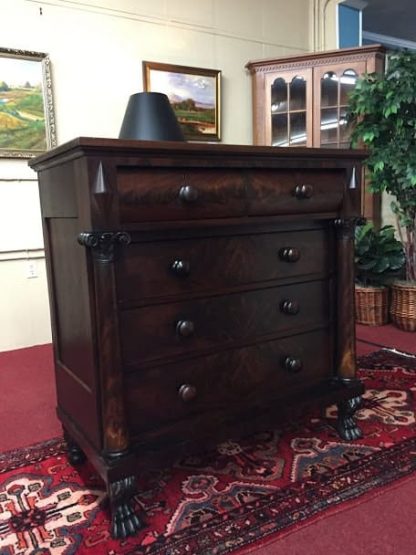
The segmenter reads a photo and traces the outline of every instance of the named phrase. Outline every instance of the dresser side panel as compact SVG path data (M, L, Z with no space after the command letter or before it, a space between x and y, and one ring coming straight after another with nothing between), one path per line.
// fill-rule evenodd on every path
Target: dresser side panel
M84 226L80 220L78 187L82 183L82 161L72 161L40 172L39 183L47 264L56 374L58 405L82 432L93 445L98 446L100 442L99 412L97 390L97 376L94 340L94 312L91 275L85 250L77 241L77 236ZM88 207L84 207L84 214L88 213Z

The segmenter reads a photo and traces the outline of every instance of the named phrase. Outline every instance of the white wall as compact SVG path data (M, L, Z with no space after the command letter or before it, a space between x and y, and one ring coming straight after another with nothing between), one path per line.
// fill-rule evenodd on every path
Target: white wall
M1 26L0 47L48 52L51 62L58 144L78 136L117 137L129 94L142 90L142 61L146 60L222 70L222 143L248 144L252 142L250 77L244 68L247 61L264 57L285 55L315 49L317 32L312 22L323 0L135 0L0 0ZM49 342L50 328L36 177L24 160L0 159L0 351ZM37 278L27 279L28 260L37 256Z

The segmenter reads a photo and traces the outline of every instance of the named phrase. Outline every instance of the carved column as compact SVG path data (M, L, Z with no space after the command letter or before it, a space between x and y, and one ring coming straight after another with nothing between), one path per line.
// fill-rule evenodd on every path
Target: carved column
M350 379L355 377L356 367L354 296L354 231L356 223L356 218L343 220L339 219L335 221L337 237L337 280L338 284L337 293L337 336L338 340L336 352L337 374L340 378L345 378Z
M120 356L120 350L118 330L118 317L114 269L114 259L121 245L127 245L131 240L129 235L124 232L83 232L78 235L78 242L91 250L94 269L94 278L96 302L96 306L100 313L96 315L96 319L99 349L97 354L101 381L102 395L104 450L105 454L110 457L118 457L128 450L129 441L123 392L123 380Z
M338 284L337 295L337 336L336 357L337 379L354 392L350 398L338 403L338 418L336 427L341 438L349 441L360 438L362 434L354 419L354 414L361 404L361 397L357 394L362 387L356 377L355 313L354 284L355 279L354 264L354 233L358 218L344 219L339 219L335 221L337 236L337 280Z

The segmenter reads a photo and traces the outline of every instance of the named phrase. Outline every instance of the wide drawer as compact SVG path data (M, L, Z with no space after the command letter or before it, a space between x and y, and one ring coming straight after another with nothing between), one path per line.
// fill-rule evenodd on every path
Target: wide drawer
M190 220L204 218L238 217L245 214L247 203L243 172L237 170L227 169L182 169L174 168L170 169L156 168L148 169L144 168L140 169L119 168L117 178L120 223L158 221Z
M130 432L134 435L171 423L189 418L196 414L207 413L208 420L213 411L219 411L225 414L237 413L239 409L245 412L251 407L264 406L268 398L283 402L286 397L330 377L332 371L330 354L328 330L320 330L236 350L232 350L185 362L159 367L143 372L127 375L125 379L125 391Z
M225 237L203 237L196 239L170 240L132 244L124 249L116 267L117 277L117 295L120 302L145 302L146 299L224 289L242 285L311 274L328 273L330 264L329 257L328 235L324 229Z
M276 215L335 212L339 210L343 197L345 182L345 173L341 170L327 169L323 170L291 169L262 169L244 172L237 169L215 168L139 168L120 167L117 171L117 187L120 223L187 220L236 217L251 215Z
M174 303L148 306L120 311L121 350L124 364L138 367L145 362L197 351L263 336L324 324L328 321L328 308L329 283L323 280L225 295Z
M345 176L344 172L339 170L282 170L264 169L252 173L249 180L250 184L248 193L249 201L248 211L249 215L297 214L334 212L339 210L343 199Z

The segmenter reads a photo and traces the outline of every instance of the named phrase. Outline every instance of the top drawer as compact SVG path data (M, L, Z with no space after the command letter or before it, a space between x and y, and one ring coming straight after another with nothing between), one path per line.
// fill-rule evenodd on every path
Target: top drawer
M266 169L253 172L250 179L250 187L248 192L249 202L248 211L249 215L297 214L308 213L320 213L336 211L340 208L342 202L344 189L344 172L340 170L282 170Z
M117 186L119 198L119 215L121 223L155 221L189 220L203 218L239 217L245 214L247 202L246 195L246 188L243 182L243 173L237 170L229 169L186 169L175 168L165 169L155 168L149 169L119 168L117 179Z
M189 220L264 215L276 215L335 212L341 207L344 191L344 174L342 170L327 169L323 170L271 169L248 170L213 168L133 168L123 167L118 169L117 178L120 223Z

